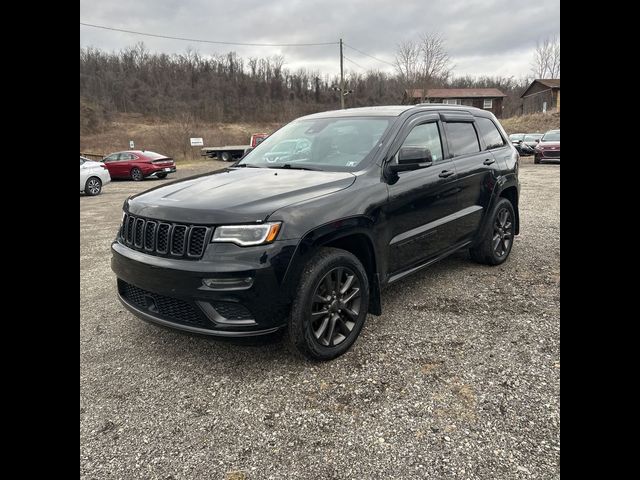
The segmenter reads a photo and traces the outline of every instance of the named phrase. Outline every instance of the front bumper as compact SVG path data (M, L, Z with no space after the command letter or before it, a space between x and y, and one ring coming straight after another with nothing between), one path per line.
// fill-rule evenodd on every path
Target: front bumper
M116 240L112 244L112 269L118 278L118 297L128 310L141 319L161 325L199 334L232 337L254 336L272 333L285 325L296 282L286 275L288 267L297 245L297 241L278 241L266 246L244 248L229 244L209 244L201 261L160 257L133 250ZM213 290L202 283L204 278L243 278L250 277L254 280L250 287L240 290Z
M536 150L535 155L536 158L541 161L560 161L560 152L559 150L555 150L545 151Z

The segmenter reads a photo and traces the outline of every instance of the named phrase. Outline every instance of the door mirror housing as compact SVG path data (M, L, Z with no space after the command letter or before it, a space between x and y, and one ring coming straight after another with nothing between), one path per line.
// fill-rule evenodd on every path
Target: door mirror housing
M425 147L412 147L407 146L401 147L396 157L397 163L388 164L389 171L393 173L420 169L430 167L433 163L433 159L430 150Z

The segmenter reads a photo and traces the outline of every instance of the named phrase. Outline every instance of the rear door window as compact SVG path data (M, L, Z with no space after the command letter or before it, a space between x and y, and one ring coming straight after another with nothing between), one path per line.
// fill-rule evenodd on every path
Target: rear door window
M488 118L480 117L476 117L477 124L485 145L485 150L488 150L503 147L505 144L504 140L493 121ZM525 136L525 141L528 139Z
M477 134L472 122L445 122L444 126L450 151L452 156L456 157L480 152L480 146Z

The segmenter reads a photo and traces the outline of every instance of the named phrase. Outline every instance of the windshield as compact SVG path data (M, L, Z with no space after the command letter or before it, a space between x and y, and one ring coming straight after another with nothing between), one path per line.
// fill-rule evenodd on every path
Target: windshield
M560 132L558 131L553 131L545 133L541 140L542 141L560 141Z
M510 141L519 141L523 139L524 135L522 134L513 134L509 136Z
M531 135L527 135L524 137L524 141L527 142L535 142L535 140L540 139L542 136L542 134L535 134Z
M345 117L299 120L288 124L266 139L239 162L235 167L286 168L293 168L330 171L355 171L364 167L371 157L383 134L393 119L386 117Z

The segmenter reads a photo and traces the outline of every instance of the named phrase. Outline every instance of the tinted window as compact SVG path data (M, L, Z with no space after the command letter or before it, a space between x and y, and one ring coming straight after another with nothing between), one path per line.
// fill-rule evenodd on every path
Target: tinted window
M427 147L430 151L434 162L440 161L443 157L441 141L437 123L433 122L420 125L414 127L404 141L402 146Z
M484 142L486 146L485 149L490 149L502 147L504 143L503 139L494 123L490 119L481 117L476 117L476 121L478 125L481 136L482 135Z
M448 122L444 124L450 150L453 156L459 156L467 154L475 153L480 151L479 141L474 127L472 123L464 122Z

